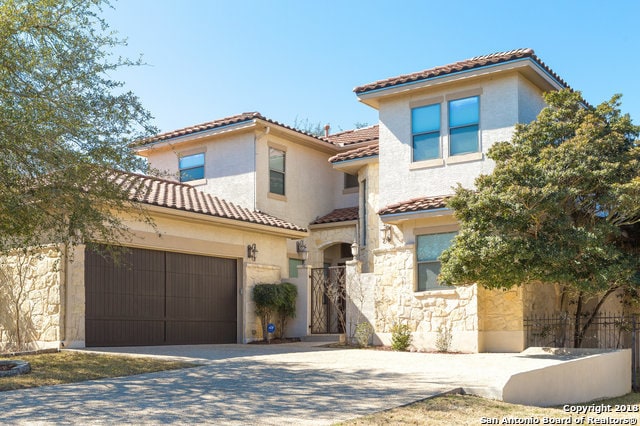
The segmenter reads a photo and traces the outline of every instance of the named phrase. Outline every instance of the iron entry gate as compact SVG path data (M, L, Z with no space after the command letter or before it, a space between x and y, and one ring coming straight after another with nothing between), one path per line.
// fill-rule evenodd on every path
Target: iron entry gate
M344 333L346 309L345 266L337 266L339 267L319 268L311 268L311 334L331 334Z

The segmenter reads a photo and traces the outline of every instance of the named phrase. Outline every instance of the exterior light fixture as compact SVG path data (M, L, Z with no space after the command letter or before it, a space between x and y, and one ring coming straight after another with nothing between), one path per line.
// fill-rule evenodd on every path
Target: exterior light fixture
M387 224L384 224L380 229L380 230L382 234L382 238L383 242L388 243L390 243L392 239L392 234L391 229L392 231L391 225Z
M256 261L256 255L258 252L257 248L255 243L254 243L247 246L247 257L252 260L255 261Z
M358 255L359 251L359 247L356 241L354 241L351 246L351 253L353 257L353 260L357 260Z
M296 249L297 253L301 255L303 260L303 264L305 263L308 258L308 250L306 244L304 240L300 240L296 241Z

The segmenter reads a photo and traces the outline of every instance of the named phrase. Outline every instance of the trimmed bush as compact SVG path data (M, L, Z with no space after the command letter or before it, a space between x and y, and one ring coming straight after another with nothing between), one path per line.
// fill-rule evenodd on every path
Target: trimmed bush
M411 344L412 338L411 332L409 326L406 324L395 323L391 329L392 335L392 341L391 348L396 351L407 351L407 350Z
M264 340L269 340L268 325L277 315L277 336L281 338L285 336L285 330L287 319L295 317L296 309L297 287L290 283L282 283L278 284L257 284L253 289L253 299L256 304L255 314L260 318Z

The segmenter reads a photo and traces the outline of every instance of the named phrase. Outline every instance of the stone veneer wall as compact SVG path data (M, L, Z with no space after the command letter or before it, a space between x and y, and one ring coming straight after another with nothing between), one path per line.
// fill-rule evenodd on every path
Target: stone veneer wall
M355 225L342 225L338 222L335 226L327 227L329 226L318 227L310 229L310 235L307 241L307 247L309 255L307 263L313 267L323 267L324 257L324 249L337 244L346 243L351 244L356 237L356 229Z
M250 263L245 266L245 275L246 279L244 285L243 293L244 299L244 316L245 320L244 335L244 343L263 339L260 320L255 314L255 303L252 296L254 288L256 284L273 283L279 283L281 280L281 269L276 266L262 264Z
M476 285L424 292L414 292L414 244L401 247L374 250L374 274L364 274L375 276L373 325L376 333L376 343L389 345L391 341L391 327L397 322L407 324L413 333L413 350L436 350L436 340L439 335L439 330L451 329L453 336L450 351L478 352L478 318Z
M0 351L15 351L51 348L58 348L60 340L61 314L61 272L60 268L61 254L57 247L48 247L25 254L19 251L6 254L0 258L0 307ZM15 304L15 300L19 300L19 315L22 346L17 347Z
M494 290L478 287L478 308L479 352L521 352L524 348L523 314L524 316L523 289L519 287L509 290Z

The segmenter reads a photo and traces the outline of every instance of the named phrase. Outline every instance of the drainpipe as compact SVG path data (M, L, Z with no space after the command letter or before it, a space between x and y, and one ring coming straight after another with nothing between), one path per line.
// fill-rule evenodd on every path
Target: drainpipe
M60 341L59 348L63 348L65 345L66 336L67 320L66 310L67 300L67 293L69 268L68 253L68 245L69 244L65 243L63 249L63 260L64 264L62 281L61 285L60 304L60 314L61 318L60 325L60 334L59 339Z

